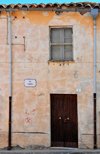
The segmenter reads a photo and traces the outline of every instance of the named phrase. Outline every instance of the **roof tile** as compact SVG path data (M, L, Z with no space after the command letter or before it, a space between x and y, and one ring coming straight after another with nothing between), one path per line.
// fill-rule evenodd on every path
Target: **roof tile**
M57 3L51 3L43 4L45 3L35 4L36 3L30 4L8 4L10 5L2 4L1 3L0 8L5 8L3 9L8 8L8 9L11 8L21 8L19 7L26 8L39 8L42 7L43 8L52 7L50 8L54 7L59 8L63 6L69 7L72 8L74 7L75 8L79 7L77 8L81 7L79 8L98 8L99 10L100 6L100 3L90 2L79 2L75 3L71 2L72 3L61 3L63 4Z

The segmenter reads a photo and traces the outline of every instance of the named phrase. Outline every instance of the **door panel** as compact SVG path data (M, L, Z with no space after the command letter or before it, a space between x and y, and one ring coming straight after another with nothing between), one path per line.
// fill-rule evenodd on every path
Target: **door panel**
M72 147L77 147L75 143L78 143L78 135L77 120L77 95L73 94L69 94L71 95L65 95L64 102L64 118L65 116L67 120L66 121L64 126L65 128L64 133L65 133L64 137L65 136L64 140L65 144L65 146Z
M51 142L52 140L51 145L54 146L64 146L63 137L63 120L62 120L64 115L63 114L63 105L62 101L63 99L63 95L59 95L55 94L56 95L51 95L51 103L52 101L51 106L51 116L52 114L51 119L51 133L52 131L51 136Z
M69 147L78 147L78 132L77 115L77 95L75 94L51 94L51 146L55 146L64 147L62 146Z

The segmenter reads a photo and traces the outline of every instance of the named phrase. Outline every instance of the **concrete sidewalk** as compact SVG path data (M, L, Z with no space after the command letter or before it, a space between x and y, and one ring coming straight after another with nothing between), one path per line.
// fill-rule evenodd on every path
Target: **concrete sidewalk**
M35 150L21 149L22 150L17 149L13 149L9 151L7 150L0 150L0 154L15 154L13 153L18 154L100 154L100 149L94 149L96 150L92 149L66 149L68 148L64 149L56 149L58 148L54 149L50 148L51 149L41 150Z

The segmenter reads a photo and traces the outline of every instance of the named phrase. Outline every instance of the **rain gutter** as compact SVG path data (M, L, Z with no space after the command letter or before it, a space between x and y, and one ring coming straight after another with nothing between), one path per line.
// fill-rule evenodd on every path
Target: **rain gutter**
M78 8L72 9L53 9L39 8L26 8L22 7L18 9L22 10L33 11L52 11L65 12L91 12L91 9L76 9ZM98 12L100 12L100 9L98 9Z

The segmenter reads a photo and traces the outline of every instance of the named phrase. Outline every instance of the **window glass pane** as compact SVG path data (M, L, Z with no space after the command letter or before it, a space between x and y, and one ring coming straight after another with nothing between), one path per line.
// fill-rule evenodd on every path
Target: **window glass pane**
M52 45L51 46L51 59L54 60L73 60L73 46L71 45L59 45L59 43L72 43L73 39L72 41L72 28L51 28L51 42L52 44L54 43L58 43L58 45Z
M64 45L64 51L72 51L72 45Z
M66 28L68 29L64 29L64 37L71 38L72 38L72 28Z
M60 60L61 59L60 56L60 46L51 46L51 59L54 60Z
M67 60L73 60L73 56L72 51L65 51L64 54L64 59Z
M60 29L56 28L58 29L51 29L51 43L60 43Z
M72 38L64 38L64 43L72 43Z

